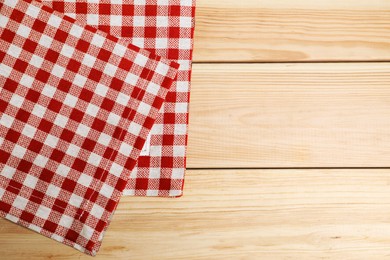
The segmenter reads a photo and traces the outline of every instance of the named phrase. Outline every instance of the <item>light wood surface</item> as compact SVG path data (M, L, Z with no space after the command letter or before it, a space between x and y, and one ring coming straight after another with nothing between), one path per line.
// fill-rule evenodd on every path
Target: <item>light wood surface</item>
M301 0L297 1L289 0L246 0L242 1L232 0L197 0L198 4L195 37L196 35L195 47L196 51L194 57L196 61L209 62L232 61L239 62L272 61L382 61L390 59L390 1L384 0L329 0L323 1Z
M193 80L191 97L188 166L184 196L176 199L158 198L123 197L104 239L102 248L95 259L272 259L389 259L390 253L390 0L330 0L326 1L292 0L198 0L196 25ZM27 259L93 259L88 256L0 218L0 260Z
M390 167L390 63L310 63L286 64L194 64L188 157L188 167L196 168L281 167Z
M95 259L344 259L383 259L390 254L389 240L390 226L390 170L193 170L187 172L186 195L177 199L145 198L124 197L121 202L104 241L102 249ZM91 259L91 258L25 229L0 220L1 231L0 242L0 255L7 255L11 259Z

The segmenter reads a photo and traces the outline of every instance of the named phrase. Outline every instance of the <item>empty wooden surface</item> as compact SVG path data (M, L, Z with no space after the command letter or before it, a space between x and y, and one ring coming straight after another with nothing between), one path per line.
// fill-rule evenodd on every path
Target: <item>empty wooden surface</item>
M346 259L390 259L390 22L390 1L384 0L309 1L273 0L198 0L195 45L188 156L188 168L184 196L176 199L124 197L105 236L102 248L96 259ZM0 259L92 259L77 251L1 219L0 220Z
M188 167L195 168L314 167L390 167L390 63L306 63L278 64L194 64L188 157Z
M302 61L382 61L390 59L390 1L384 0L329 0L323 1L301 0L297 1L289 0L246 0L242 1L232 0L197 0L198 4L196 36L195 47L196 51L194 57L195 61L210 62L253 62L265 61L269 62Z

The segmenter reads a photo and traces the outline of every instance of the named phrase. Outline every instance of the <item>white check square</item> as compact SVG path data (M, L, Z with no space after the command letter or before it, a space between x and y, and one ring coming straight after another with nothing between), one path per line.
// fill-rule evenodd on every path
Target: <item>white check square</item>
M134 16L133 21L133 25L136 27L144 27L145 25L145 16Z
M67 94L65 100L64 98L63 104L67 105L68 106L73 108L77 106L76 105L78 100L78 98L70 94Z
M12 95L12 98L11 98L9 103L14 106L20 108L22 107L24 100L24 98L16 94Z

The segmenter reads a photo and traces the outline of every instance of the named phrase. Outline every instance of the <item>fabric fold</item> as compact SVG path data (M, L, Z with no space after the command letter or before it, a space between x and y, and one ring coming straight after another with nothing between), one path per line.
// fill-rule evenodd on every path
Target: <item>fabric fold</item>
M0 0L0 198L0 216L91 255L95 255L99 248L105 231L130 176L123 169L134 168L143 146L176 75L179 65L96 29L78 22L34 0Z

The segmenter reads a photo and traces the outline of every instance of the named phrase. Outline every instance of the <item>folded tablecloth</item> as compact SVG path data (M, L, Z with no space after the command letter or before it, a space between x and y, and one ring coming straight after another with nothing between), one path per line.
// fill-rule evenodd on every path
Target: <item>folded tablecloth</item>
M65 16L34 0L0 0L0 198L0 216L89 254L94 255L98 251L105 231L129 178L127 171L132 170L171 85L177 74L178 64L141 49L124 40L112 36Z
M169 92L157 118L134 170L125 167L124 172L130 175L130 179L123 194L130 195L153 196L182 196L186 162L186 155L191 68L193 44L195 7L195 0L76 0L43 0L43 3L81 22L95 27L101 30L126 40L141 48L145 48L158 55L178 62L180 66L177 78Z

